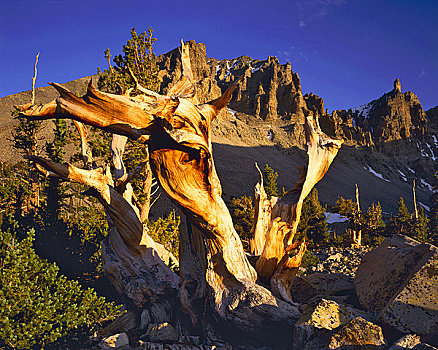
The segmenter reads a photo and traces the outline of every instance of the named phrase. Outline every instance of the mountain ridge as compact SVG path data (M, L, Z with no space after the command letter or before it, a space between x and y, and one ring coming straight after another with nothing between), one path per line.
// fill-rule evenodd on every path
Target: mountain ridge
M243 74L243 79L236 89L228 108L223 110L212 125L215 159L225 196L251 195L258 177L253 164L256 159L261 165L270 164L279 174L279 186L292 187L297 177L296 166L305 161L304 126L305 117L310 114L318 118L322 129L331 136L344 139L344 144L333 166L319 186L321 199L327 204L334 204L338 195L353 198L354 183L360 184L364 205L380 200L385 210L395 212L399 195L409 198L412 180L416 179L419 186L417 196L426 207L436 169L434 163L438 150L438 106L424 112L417 96L411 92L402 93L400 81L396 80L393 90L368 103L368 119L364 114L365 108L334 111L330 113L325 109L323 98L311 93L303 94L299 74L292 71L290 62L281 65L276 57L269 57L265 60L252 59L248 56L219 60L207 56L205 44L189 41L190 52L196 87L204 98L200 103L217 98L230 84ZM158 57L160 92L165 93L179 77L182 71L178 48ZM9 114L13 104L27 103L30 99L29 91L0 98L0 134L3 140L12 127L13 121ZM46 103L57 97L56 91L50 87L37 88L37 101ZM85 77L63 85L75 92L82 93L85 85L91 77ZM17 161L19 156L5 142L3 161ZM51 127L47 124L44 131L44 137L51 138ZM96 82L96 75L91 78Z

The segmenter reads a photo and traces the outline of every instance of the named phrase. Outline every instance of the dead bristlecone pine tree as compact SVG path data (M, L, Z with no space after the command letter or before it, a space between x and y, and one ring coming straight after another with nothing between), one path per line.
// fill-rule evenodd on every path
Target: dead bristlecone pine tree
M273 197L267 199L260 170L260 180L255 189L256 209L253 229L252 252L258 256L254 269L248 261L241 242L234 228L230 214L221 196L222 190L213 162L210 124L230 100L239 80L230 85L221 97L207 103L201 103L194 83L188 44L181 44L182 77L163 95L146 89L137 83L135 96L128 91L122 96L98 91L90 82L85 96L78 97L57 83L50 84L61 94L58 99L47 104L17 106L21 117L33 120L55 118L68 118L77 122L79 132L87 124L113 134L112 150L115 169L114 177L105 169L82 169L69 164L59 164L37 156L27 156L48 176L53 176L90 186L105 208L109 226L109 234L102 243L104 273L120 293L128 300L134 314L146 324L168 324L173 326L181 340L200 336L206 344L218 344L222 340L230 344L282 345L291 344L294 325L301 315L290 293L290 286L299 267L305 250L305 242L294 242L303 202L314 186L325 174L343 142L327 138L311 115L307 116L305 127L308 152L308 166L300 168L300 176L295 185L281 198ZM123 163L124 137L140 142L149 148L149 157L142 165L149 164L162 189L180 207L182 215L180 235L179 276L165 264L175 259L162 245L154 242L141 222L138 209L134 203L131 182L140 172L138 168L127 174ZM90 155L85 132L81 132L84 157L90 163ZM153 326L150 331L165 327Z

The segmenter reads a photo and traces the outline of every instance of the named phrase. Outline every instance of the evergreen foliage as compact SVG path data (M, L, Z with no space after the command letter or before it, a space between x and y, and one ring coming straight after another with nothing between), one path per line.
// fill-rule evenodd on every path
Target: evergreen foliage
M250 238L252 238L251 231L253 223L254 217L254 210L253 201L251 197L247 196L238 197L232 198L230 209L230 213L233 219L234 227L240 238L242 242L243 246L246 251L250 251Z
M305 199L303 204L300 222L298 226L298 237L305 237L310 244L310 246L314 245L318 246L328 244L329 234L325 215L326 207L321 205L319 201L317 188L314 188L310 194Z
M36 155L38 151L38 133L41 127L41 121L33 121L25 119L20 119L18 124L14 125L12 133L12 146L23 155ZM23 209L26 213L39 207L40 191L39 176L37 171L28 160L24 168L20 168L22 179L25 184L26 185L20 184L23 191L20 191L20 200L22 204L19 209L20 213ZM16 116L17 111L12 112L12 116Z
M272 196L279 196L279 192L278 190L277 183L278 173L273 170L267 163L264 169L264 188L269 200Z
M149 234L154 241L160 243L178 259L179 255L179 235L180 217L176 215L174 211L171 211L167 217L163 218L159 218L155 221L149 221L148 224Z
M156 40L153 36L153 31L150 27L146 33L137 34L134 27L131 31L131 39L122 47L123 53L115 56L113 61L116 66L111 65L111 54L108 47L104 53L109 67L103 71L98 67L99 78L98 85L99 89L114 93L123 93L129 89L135 87L135 83L130 74L129 71L130 68L137 79L139 84L151 90L156 90L158 87L158 68L155 63L155 55L153 52L153 44Z
M416 219L413 215L412 219L413 223L412 224L413 231L411 235L417 240L420 242L424 242L433 243L430 238L431 238L431 236L429 230L429 219L425 214L423 206L419 206L418 213L418 219Z
M108 68L103 71L98 67L99 78L98 83L99 89L113 93L123 93L132 88L135 88L135 82L129 72L129 68L137 79L140 85L155 92L158 88L158 67L156 64L156 57L153 51L153 44L157 39L153 37L153 29L149 27L147 32L137 34L134 27L131 31L131 38L122 48L123 54L116 55L113 61L115 65L111 65L111 54L109 48L104 52L105 58L108 62ZM126 168L132 170L143 161L148 159L148 150L145 145L128 139L125 149L125 155L124 159ZM110 144L108 134L104 132L100 131L101 137L92 140L90 143L94 153L95 148L98 156L103 156L110 157L111 153L109 149ZM132 183L135 193L140 204L144 204L148 196L143 187L149 168L145 167L140 175ZM135 95L134 89L131 93Z
M33 155L37 154L38 141L38 132L41 127L41 121L36 121L24 119L19 119L18 124L14 125L12 133L12 147L18 151L22 154L29 155ZM17 112L12 112L13 117Z
M45 214L48 222L57 222L61 213L61 209L63 200L64 190L59 179L55 178L49 178L47 181L47 185L45 188L46 200ZM69 137L67 123L61 119L55 119L54 122L55 126L53 130L54 138L52 142L46 142L45 149L48 156L52 161L60 163L64 162L65 149L64 149L68 142Z
M92 289L82 289L77 282L68 280L63 276L58 274L58 268L55 264L47 262L37 256L32 247L35 234L32 229L23 240L19 241L14 233L0 231L0 283L0 339L10 347L21 349L27 349L36 345L43 347L61 337L67 335L70 331L79 327L93 328L104 319L111 319L120 314L119 307L115 307L113 303L106 302L104 298L98 297Z
M338 213L343 216L348 217L352 216L353 215L353 211L357 204L350 199L345 199L341 196L339 196L335 206L332 208L333 212Z
M315 266L316 267L319 262L319 257L307 249L304 254L302 259L301 266L302 267L307 269L307 268Z
M426 215L424 211L423 207L420 206L418 210L418 218L416 218L414 213L410 213L405 204L403 198L400 198L398 205L398 216L391 218L391 222L390 227L391 233L395 233L399 234L406 235L421 242L427 242L434 243L430 240L431 236L429 230L429 220Z
M430 198L429 224L430 238L432 242L436 245L438 245L438 173L436 173L435 176L435 183L433 189L433 193Z
M364 244L374 246L379 245L383 240L383 238L386 234L386 225L383 219L382 214L382 210L381 206L378 201L377 204L373 203L367 210L367 212L363 215L362 226L362 235Z

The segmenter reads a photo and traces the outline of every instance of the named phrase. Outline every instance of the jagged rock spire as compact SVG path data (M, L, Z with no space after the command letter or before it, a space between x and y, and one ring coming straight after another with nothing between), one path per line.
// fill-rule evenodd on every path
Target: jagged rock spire
M401 93L401 83L399 79L397 78L394 82L394 91Z

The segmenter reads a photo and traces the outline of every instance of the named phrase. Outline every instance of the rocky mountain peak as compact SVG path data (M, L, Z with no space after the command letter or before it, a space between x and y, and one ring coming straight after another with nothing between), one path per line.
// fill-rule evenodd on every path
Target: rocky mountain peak
M360 180L365 173L365 184L369 176L375 177L372 187L377 189L368 198L368 202L378 200L391 207L401 194L402 187L410 195L412 180L417 179L419 197L426 204L434 181L435 165L438 155L438 106L425 112L415 94L411 92L402 93L400 80L395 80L393 89L377 99L356 108L335 111L330 114L325 109L323 99L313 93L303 95L299 75L293 71L291 63L281 64L277 58L271 56L264 60L243 56L231 59L215 59L207 56L205 44L188 41L194 78L202 103L217 98L233 82L243 75L242 81L237 87L228 108L224 108L212 125L212 133L216 140L227 145L215 151L219 164L223 164L225 189L228 193L245 194L240 192L243 188L252 189L253 160L260 156L259 161L271 164L282 173L281 169L293 156L301 162L303 153L289 151L295 147L305 149L304 124L305 116L312 114L319 118L321 127L328 134L344 140L344 145L337 159L341 171L333 170L336 175L332 177L332 190L322 193L327 204L339 194L348 196L349 180L355 177ZM14 120L9 116L14 104L22 104L30 101L30 91L1 98L0 104L0 133L4 150L2 160L16 161L20 158L8 141ZM160 92L165 93L181 76L181 62L178 47L171 51L158 57L160 85ZM57 92L51 87L37 88L37 100L46 103L57 97ZM77 93L82 94L90 76L63 85ZM386 180L399 178L400 182L394 182L395 200L384 194L388 188ZM235 167L249 176L237 176L229 171L229 162L233 157L239 160ZM43 137L49 140L53 137L52 124L46 122ZM245 168L241 160L243 156L249 158L249 149L253 158L248 163L250 168ZM228 144L237 145L234 156L230 157L229 152L232 148ZM354 169L357 175L350 175ZM370 174L372 168L375 173Z
M399 79L397 78L394 82L394 91L397 92L401 93L401 83Z
M336 118L341 118L340 120L336 120L337 128L331 126L336 135L362 146L366 145L382 149L389 143L396 141L403 140L408 141L412 138L418 140L422 140L427 133L428 125L428 120L426 115L417 96L410 91L401 93L401 81L397 78L394 82L394 89L379 98L361 106L347 110L339 110L336 114L325 118L330 120L334 123Z

